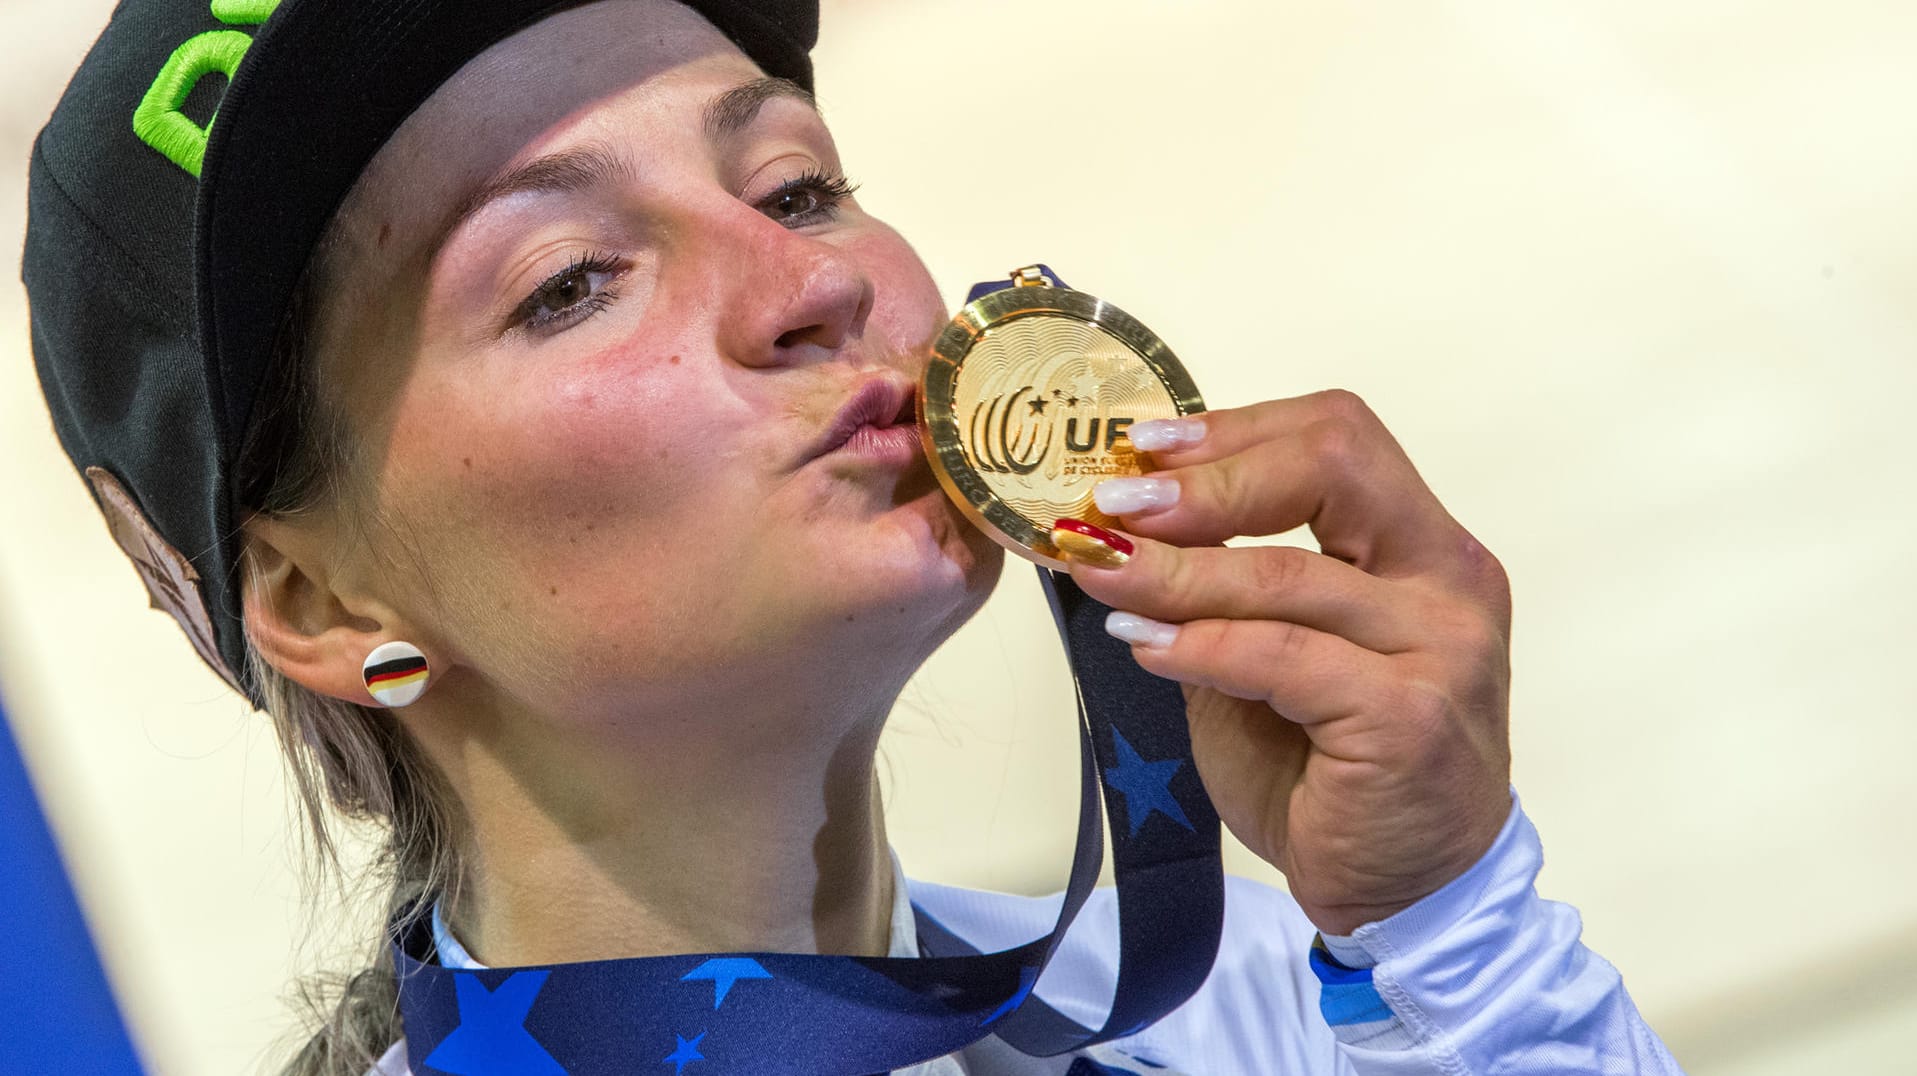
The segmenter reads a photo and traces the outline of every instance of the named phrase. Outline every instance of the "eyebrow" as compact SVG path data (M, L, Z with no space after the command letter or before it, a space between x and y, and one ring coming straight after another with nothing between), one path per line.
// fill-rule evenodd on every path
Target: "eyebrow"
M461 201L431 247L435 250L471 217L493 202L517 194L529 192L575 193L633 177L631 162L604 143L592 142L573 148L544 155L483 182ZM709 141L720 141L750 126L765 103L779 97L800 100L816 112L818 107L814 95L790 79L763 76L730 88L711 99L703 110L702 127Z
M467 219L492 202L517 194L534 191L561 193L575 193L616 180L632 178L632 170L628 162L602 143L592 143L542 156L485 181L463 199L444 232L448 235Z
M782 97L800 100L816 112L818 108L814 95L792 80L778 77L762 77L738 85L714 97L705 108L704 128L709 138L716 141L736 133L750 124L767 101Z

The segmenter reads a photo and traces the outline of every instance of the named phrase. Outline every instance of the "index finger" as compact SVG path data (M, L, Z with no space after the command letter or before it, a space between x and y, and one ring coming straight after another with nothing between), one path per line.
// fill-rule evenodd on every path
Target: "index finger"
M1326 554L1386 578L1433 575L1473 593L1489 588L1487 573L1496 566L1434 495L1390 432L1355 394L1335 391L1206 414L1202 441L1153 454L1154 478L1176 481L1180 493L1172 506L1151 511L1116 513L1129 531L1179 545L1210 545L1236 536L1276 534L1308 524ZM1157 430L1146 428L1147 444Z
M1147 461L1157 467L1177 467L1229 457L1256 444L1296 433L1336 411L1363 408L1362 400L1345 390L1329 390L1298 397L1263 401L1241 407L1216 409L1178 419L1142 421L1131 425L1126 432L1134 448L1146 455Z

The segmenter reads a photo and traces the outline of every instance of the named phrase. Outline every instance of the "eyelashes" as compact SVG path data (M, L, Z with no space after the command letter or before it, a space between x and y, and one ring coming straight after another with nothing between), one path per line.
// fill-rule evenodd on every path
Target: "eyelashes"
M536 285L511 313L506 331L547 336L577 325L612 305L619 297L619 283L632 266L626 257L595 251L574 256L568 265ZM815 166L785 181L754 203L754 208L787 228L800 228L836 220L842 206L859 188L841 172Z
M814 167L786 181L757 203L757 208L771 218L792 227L798 227L836 218L841 204L853 196L859 187L840 172Z
M629 267L624 260L609 254L594 252L575 257L567 267L545 279L520 303L511 316L511 328L542 334L555 332L584 320L609 306L619 296L615 285Z

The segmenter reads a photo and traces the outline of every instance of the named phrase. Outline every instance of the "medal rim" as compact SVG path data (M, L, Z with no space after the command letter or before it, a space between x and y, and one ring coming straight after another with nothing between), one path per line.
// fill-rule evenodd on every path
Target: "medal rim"
M1045 567L1063 570L1069 567L1050 538L1050 521L1037 525L1005 504L971 465L962 446L955 406L956 381L965 359L988 330L1029 316L1063 316L1092 324L1116 338L1140 358L1165 387L1180 418L1207 410L1193 380L1167 344L1138 320L1115 305L1085 292L1041 284L1006 287L983 296L961 308L936 338L920 386L920 438L935 475L948 496L973 523L1002 546Z

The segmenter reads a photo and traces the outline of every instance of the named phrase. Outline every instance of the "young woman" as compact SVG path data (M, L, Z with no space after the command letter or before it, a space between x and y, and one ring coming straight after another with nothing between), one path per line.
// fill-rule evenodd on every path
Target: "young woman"
M946 501L916 448L911 391L947 308L907 242L859 208L808 92L812 5L658 0L458 4L128 0L76 79L36 152L27 272L42 374L62 437L154 591L213 664L272 713L318 833L327 806L389 826L395 918L430 921L435 961L447 968L532 967L693 952L920 956L930 922L984 952L1028 942L1051 926L1054 905L908 883L889 856L872 763L881 727L907 678L987 598L1001 553ZM1146 670L1183 683L1197 769L1225 824L1290 878L1292 896L1233 883L1217 965L1189 1001L1156 1023L1060 1056L1030 1057L985 1031L954 1055L899 1061L911 1073L1675 1072L1610 968L1578 944L1575 913L1534 896L1538 840L1509 794L1506 731L1508 592L1499 564L1450 517L1362 402L1335 391L1137 429L1161 469L1100 488L1100 506L1126 522L1128 561L1072 569ZM459 1010L520 1003L504 1029L412 1045L402 1024L388 937L289 1072L568 1072L546 1047L536 979L476 977ZM1099 894L1035 991L1040 1002L1096 1028L1115 973L1115 902ZM793 1072L779 1056L726 1065L690 1031L627 1071ZM1326 552L1219 547L1218 541L1312 525ZM750 960L708 967L715 1011L765 971ZM213 120L191 100L210 70L233 80Z

